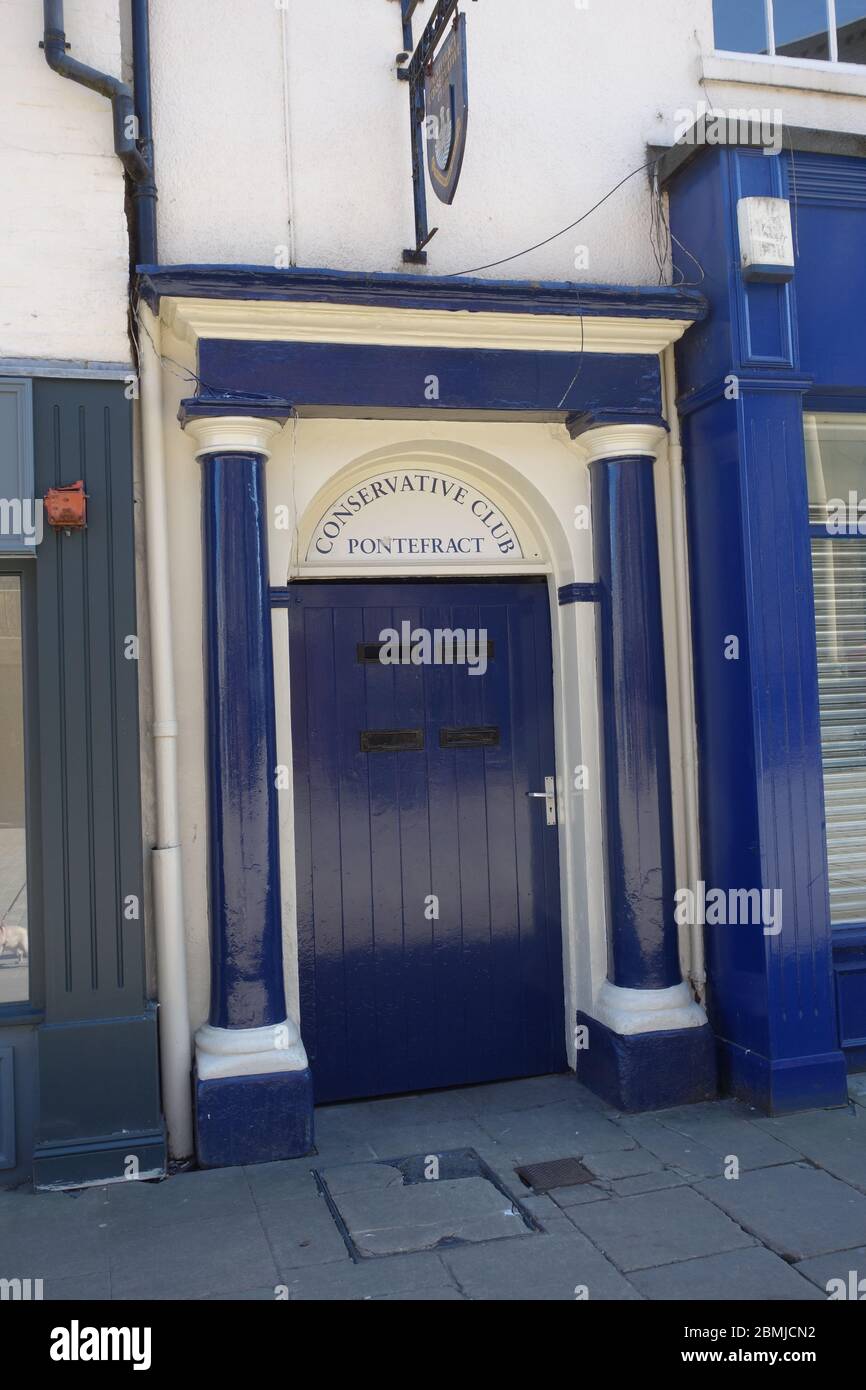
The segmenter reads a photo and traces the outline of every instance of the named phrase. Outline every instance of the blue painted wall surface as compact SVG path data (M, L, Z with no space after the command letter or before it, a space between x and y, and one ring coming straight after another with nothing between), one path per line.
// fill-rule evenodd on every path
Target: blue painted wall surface
M720 1043L723 1076L734 1091L778 1111L815 1103L842 1103L844 1091L832 975L812 588L802 418L804 394L813 387L799 354L817 371L825 360L820 347L829 330L812 314L797 316L798 305L822 299L828 266L813 253L799 260L792 284L747 284L738 269L737 198L751 195L788 196L786 159L743 149L706 150L672 181L672 230L705 267L710 318L678 346L691 570L701 789L702 873L708 887L782 890L782 932L766 936L760 927L706 927L710 1012ZM724 659L729 637L739 638L740 660ZM863 373L855 351L845 370ZM844 261L832 273L844 276ZM681 257L684 274L692 263Z
M580 330L575 324L575 352L478 351L446 348L416 348L275 342L202 341L199 346L199 375L208 389L270 393L290 400L296 409L346 407L375 416L389 410L517 412L544 413L556 418L567 412L616 407L641 418L661 414L661 390L658 357L579 353ZM436 377L435 394L431 394L430 379Z

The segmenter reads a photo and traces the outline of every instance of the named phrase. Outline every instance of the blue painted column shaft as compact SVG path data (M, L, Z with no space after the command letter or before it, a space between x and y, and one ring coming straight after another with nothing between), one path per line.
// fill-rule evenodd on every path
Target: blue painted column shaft
M600 590L600 659L602 690L607 862L611 929L609 975L614 985L635 989L664 989L681 983L674 907L675 877L661 595L652 455L596 458L591 464L592 510L596 572Z
M222 1028L255 1028L278 1024L286 1018L281 939L277 802L275 789L276 745L273 705L273 653L269 604L263 456L253 452L224 452L202 458L205 573L208 744L211 953L211 1025Z

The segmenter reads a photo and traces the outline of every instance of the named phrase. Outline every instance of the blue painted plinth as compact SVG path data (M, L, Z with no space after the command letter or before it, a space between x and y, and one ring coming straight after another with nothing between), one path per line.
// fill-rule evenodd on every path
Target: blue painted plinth
M211 1168L260 1163L302 1157L312 1151L314 1141L312 1076L308 1068L301 1071L202 1080L195 1078L195 1109L196 1155L200 1167Z
M768 1114L779 1115L814 1108L830 1108L848 1105L848 1078L844 1054L840 1051L797 1057L772 1059L722 1038L717 1041L720 1083L723 1093L734 1095Z
M577 1051L576 1075L579 1081L622 1112L637 1112L716 1099L717 1093L715 1039L709 1026L629 1035L616 1034L602 1023L579 1011L575 1021L588 1029L588 1046Z

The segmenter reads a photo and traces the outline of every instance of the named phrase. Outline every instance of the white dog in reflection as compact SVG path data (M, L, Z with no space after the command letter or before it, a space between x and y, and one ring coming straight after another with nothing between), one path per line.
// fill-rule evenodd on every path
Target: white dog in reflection
M17 958L17 963L20 967L29 955L28 934L26 927L9 925L5 920L0 920L0 955L7 950L15 954Z

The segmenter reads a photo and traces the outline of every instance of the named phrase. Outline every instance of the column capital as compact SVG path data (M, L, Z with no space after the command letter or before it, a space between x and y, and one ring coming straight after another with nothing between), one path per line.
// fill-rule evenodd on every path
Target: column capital
M270 443L292 413L293 408L289 402L275 397L223 392L202 394L182 401L178 413L181 427L192 435L197 445L197 457L230 452L255 453L268 458Z
M565 423L571 438L580 442L589 455L590 462L607 458L638 457L655 457L668 428L662 417L654 418L626 419L588 413L569 416Z
M268 458L270 454L270 442L282 429L284 423L280 421L239 416L193 419L184 425L185 431L193 437L196 443L196 458L217 454L234 453L253 453Z

